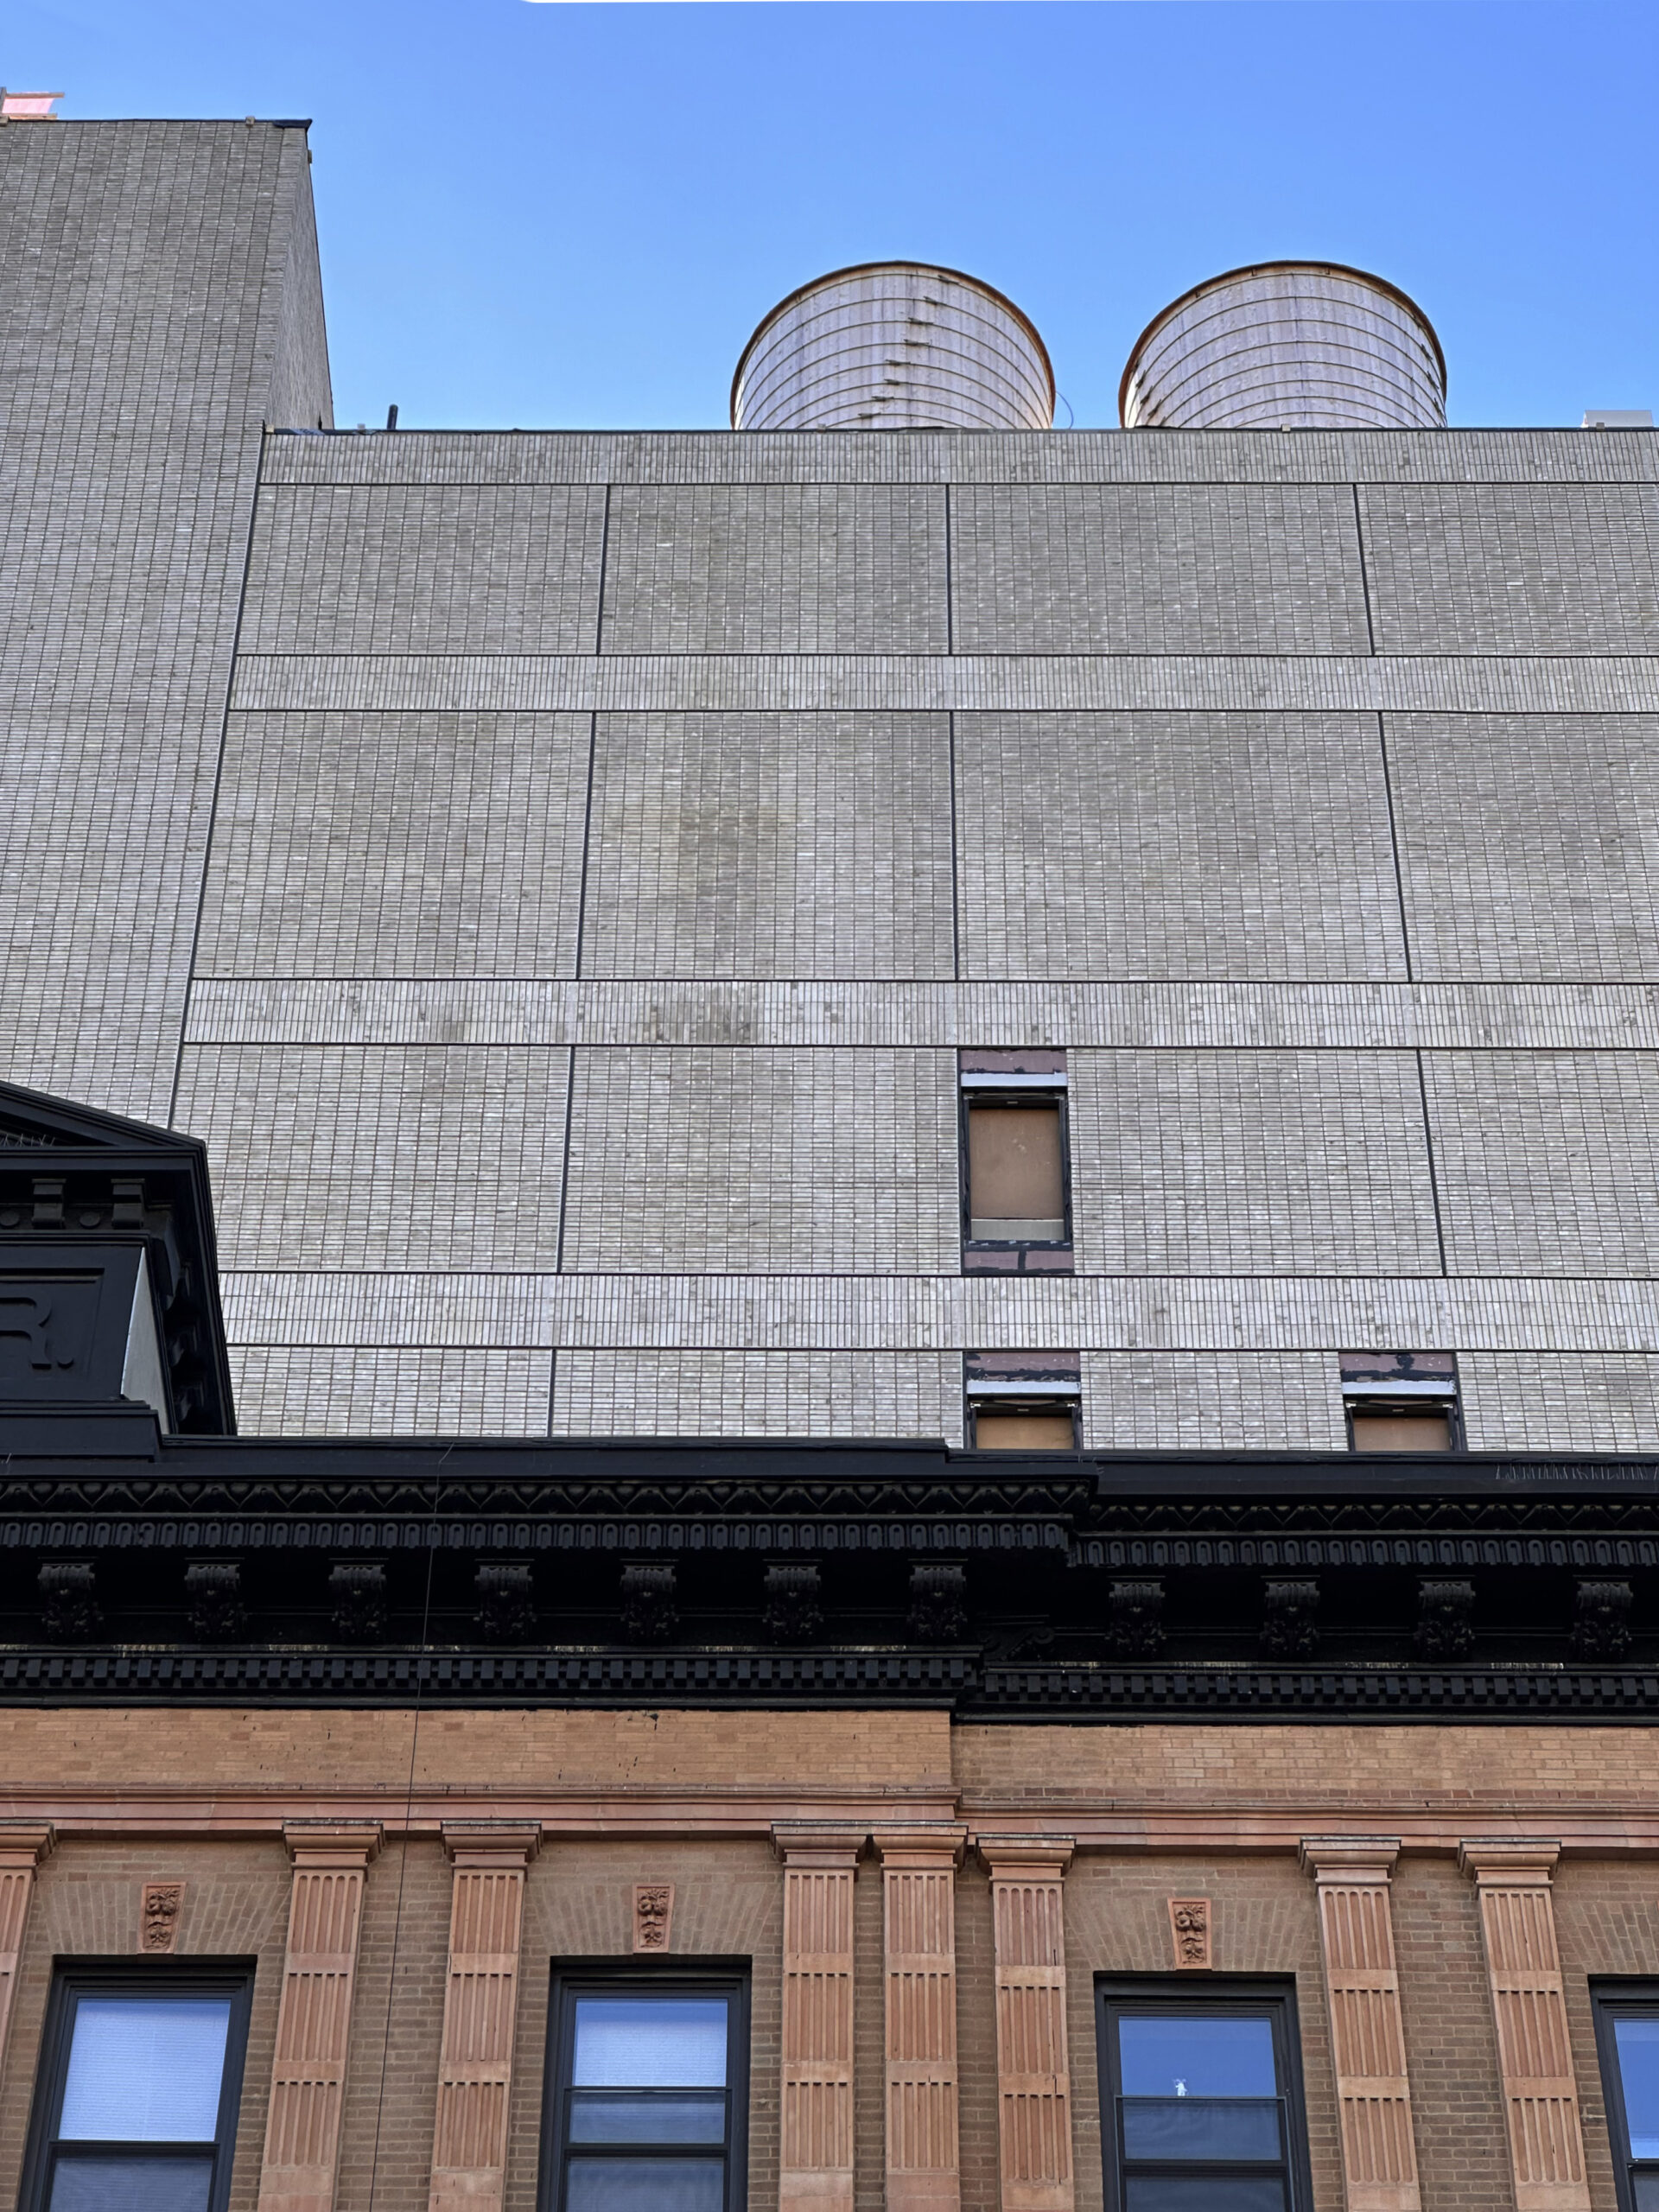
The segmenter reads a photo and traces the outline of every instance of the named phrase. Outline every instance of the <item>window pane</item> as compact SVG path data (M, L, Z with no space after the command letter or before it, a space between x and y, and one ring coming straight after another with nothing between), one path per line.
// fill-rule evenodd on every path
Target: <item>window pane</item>
M717 2159L573 2158L569 2162L566 2212L721 2212L724 2196L724 2160Z
M969 1110L969 1197L970 1234L975 1239L1059 1241L1065 1234L1059 1112L1055 1105L1045 1103L1014 1106L971 1106Z
M78 2001L58 2135L66 2139L133 2141L212 2141L216 2132L231 2006L228 1996L80 1997Z
M723 2088L726 2082L728 2000L723 1997L577 1997L573 2083L579 2087Z
M1633 2175L1633 2196L1636 2212L1659 2212L1659 2169L1637 2170Z
M1440 1410L1363 1412L1357 1409L1352 1417L1353 1446L1357 1452L1446 1452L1452 1449L1448 1414Z
M723 2093L697 2096L655 2095L643 2098L579 2091L571 2098L569 2133L572 2143L722 2144L725 2136L726 2101Z
M1173 2016L1122 2015L1119 2019L1120 2087L1124 2097L1273 2097L1278 2092L1270 2019L1264 2015L1214 2015L1194 2012Z
M1128 2158L1169 2161L1222 2159L1257 2162L1277 2161L1282 2157L1278 2102L1263 2100L1218 2100L1188 2095L1158 2099L1125 2099L1122 2107L1124 2154Z
M207 2212L213 2174L211 2157L111 2158L70 2152L59 2155L54 2169L48 2212Z
M1615 2018L1614 2031L1628 2130L1630 2156L1634 2159L1659 2159L1659 2018Z
M999 1410L977 1410L975 1423L975 1448L987 1450L1074 1450L1076 1442L1072 1414L1068 1412L1026 1412Z
M1287 2212L1285 2182L1280 2177L1217 2177L1128 2176L1125 2182L1125 2212Z

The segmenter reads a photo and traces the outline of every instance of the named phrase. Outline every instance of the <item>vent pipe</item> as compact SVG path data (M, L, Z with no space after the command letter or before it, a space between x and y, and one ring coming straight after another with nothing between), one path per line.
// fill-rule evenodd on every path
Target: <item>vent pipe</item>
M1439 340L1427 317L1407 295L1381 278L1338 264L1286 260L1235 270L1195 287L1155 316L1131 352L1120 389L1120 418L1125 429L1437 429L1445 427L1446 369Z
M1052 423L1055 384L1044 342L1027 316L995 289L960 272L916 263L890 262L859 265L822 276L788 296L765 317L744 349L731 388L731 420L734 429L772 431L931 428L1002 430L1046 430Z

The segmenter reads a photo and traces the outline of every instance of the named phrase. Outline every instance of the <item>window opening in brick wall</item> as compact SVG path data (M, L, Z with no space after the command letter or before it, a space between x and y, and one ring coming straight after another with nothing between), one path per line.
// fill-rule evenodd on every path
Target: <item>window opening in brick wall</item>
M1071 1236L1065 1055L1058 1051L1027 1052L1009 1050L961 1054L963 1238L965 1263L970 1269L1070 1271Z
M544 2212L741 2212L745 2184L747 2028L747 1983L741 1975L673 1975L654 1967L632 1972L562 1973L555 1976L541 2203Z
M1108 2212L1305 2212L1311 2206L1292 1993L1285 1987L1217 1977L1198 1986L1161 1980L1097 1985L1103 2113L1110 2116L1103 2145Z
M1080 1359L1075 1351L1050 1353L969 1352L964 1356L965 1435L969 1450L1074 1451L1080 1448Z
M108 1963L65 1964L59 1968L48 2005L21 2204L31 2212L222 2212L229 2197L252 1972L246 1967L176 1967L157 1961L130 1967Z
M1340 1355L1341 1385L1351 1449L1356 1452L1443 1453L1464 1449L1455 1359L1451 1352L1349 1351Z
M1592 1982L1599 2054L1620 2212L1659 2212L1659 1982Z

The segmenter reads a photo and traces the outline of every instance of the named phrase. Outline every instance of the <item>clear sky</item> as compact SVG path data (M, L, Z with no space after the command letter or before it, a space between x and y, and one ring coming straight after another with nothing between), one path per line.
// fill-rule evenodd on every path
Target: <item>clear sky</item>
M1437 324L1448 359L1454 423L1576 423L1585 406L1659 406L1659 5L1402 3L1390 0L7 0L0 22L0 82L66 92L65 117L310 117L338 420L381 422L394 400L405 426L723 426L734 360L756 320L783 294L825 269L886 256L932 259L978 274L1011 295L1042 329L1077 423L1112 425L1124 355L1149 316L1197 279L1257 258L1319 256L1378 270L1411 292Z

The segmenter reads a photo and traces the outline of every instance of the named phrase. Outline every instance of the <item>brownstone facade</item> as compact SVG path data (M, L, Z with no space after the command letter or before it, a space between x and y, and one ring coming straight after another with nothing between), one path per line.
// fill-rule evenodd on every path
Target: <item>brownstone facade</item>
M752 1980L748 2199L752 2208L956 2203L977 2212L1062 2212L1103 2202L1095 1986L1101 1975L1195 1976L1173 1950L1171 1900L1205 1902L1213 1974L1286 1977L1294 1985L1315 2205L1323 2212L1609 2209L1616 2202L1587 1986L1596 1975L1659 1976L1659 1741L1642 1729L1311 1728L953 1726L943 1714L556 1711L447 1714L89 1710L3 1713L5 1936L16 1958L0 2095L0 2202L16 2193L54 1961L145 1955L146 1891L179 1890L172 1959L257 1961L232 2205L355 2212L537 2207L550 1967L561 1961L636 1960L638 1890L673 1889L668 1967L745 1961Z

